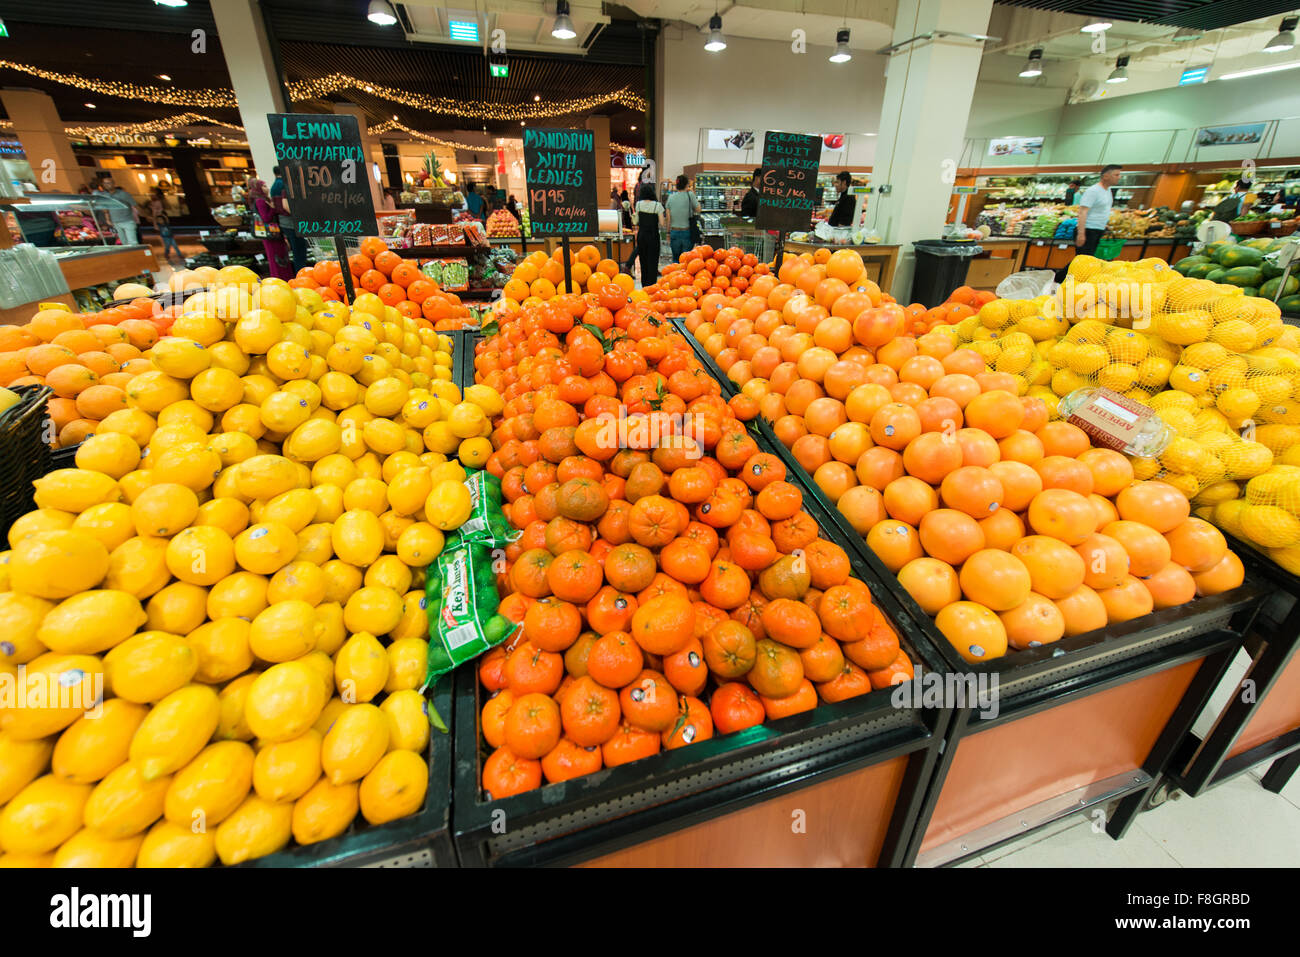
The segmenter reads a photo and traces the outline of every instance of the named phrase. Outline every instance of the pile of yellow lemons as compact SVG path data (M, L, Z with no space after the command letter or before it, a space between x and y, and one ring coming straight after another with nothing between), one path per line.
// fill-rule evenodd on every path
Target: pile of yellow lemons
M451 342L365 293L350 307L270 279L255 286L221 288L191 297L170 333L147 353L154 367L128 384L128 408L109 415L76 452L76 468L54 471L36 483L36 508L14 523L0 561L0 689L0 801L0 866L198 866L231 864L338 836L359 817L376 825L417 812L425 800L430 724L423 697L428 629L422 588L425 568L471 511L465 466L481 466L491 452L489 419L502 410L501 396L481 385L461 393L451 381Z
M1014 375L1021 394L1042 398L1055 418L1057 400L1077 390L1099 385L1150 406L1175 435L1158 457L1133 459L1138 479L1159 478L1187 493L1201 516L1266 550L1287 568L1300 571L1300 329L1285 324L1276 303L1244 294L1240 287L1183 277L1159 259L1109 263L1090 256L1076 256L1057 295L1017 300L996 299L953 327L958 345L978 351L990 369Z

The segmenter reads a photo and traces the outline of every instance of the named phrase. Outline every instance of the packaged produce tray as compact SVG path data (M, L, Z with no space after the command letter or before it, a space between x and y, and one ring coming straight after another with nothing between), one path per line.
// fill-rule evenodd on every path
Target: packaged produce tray
M1058 641L1039 648L1008 652L1004 657L974 664L963 659L875 554L835 506L831 503L762 418L751 421L751 432L761 436L760 443L783 460L790 474L804 480L805 505L813 499L823 508L838 531L837 539L860 563L874 596L878 589L897 603L940 657L946 671L971 674L998 673L1000 694L1004 702L1013 695L1028 693L1055 683L1077 681L1089 671L1129 659L1208 631L1226 629L1244 632L1238 614L1257 612L1268 593L1248 564L1246 579L1240 587L1222 594L1197 599L1184 606L1158 611L1134 620ZM671 320L689 341L707 370L722 384L724 396L730 397L738 391L678 317Z
M933 749L918 782L905 777L896 801L906 820L895 819L900 855L907 843L921 793L946 728L949 712L894 706L890 687L836 703L821 702L815 709L581 777L499 800L486 800L480 784L481 768L490 751L478 732L479 716L486 698L473 664L456 671L453 824L461 866L521 866L578 863L743 808L790 790L906 754ZM933 671L941 660L932 643L891 594L883 594L822 501L813 498L807 476L793 474L787 479L801 487L806 512L818 523L822 536L846 549L853 576L867 582L879 607L888 615L914 665ZM464 343L472 358L477 333L468 333Z
M430 743L425 755L429 768L429 783L424 805L415 815L373 827L360 818L341 836L309 846L296 846L239 866L271 868L316 867L456 867L457 862L451 835L451 782L454 726L452 712L453 700L450 676L443 676L428 698L453 735L431 727Z

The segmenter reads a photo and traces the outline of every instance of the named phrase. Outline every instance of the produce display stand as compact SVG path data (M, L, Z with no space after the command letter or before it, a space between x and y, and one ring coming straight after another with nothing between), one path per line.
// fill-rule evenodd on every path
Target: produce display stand
M1168 784L1194 797L1261 764L1272 764L1262 781L1266 790L1280 792L1300 764L1300 654L1300 580L1251 546L1229 536L1230 547L1243 559L1250 577L1264 582L1271 593L1246 637L1245 648L1253 660L1204 740L1189 732L1180 745L1166 775Z
M842 516L808 480L804 492L823 503L867 573L873 593L892 598L940 656L940 671L984 680L997 701L996 715L981 716L981 702L969 701L955 709L905 862L928 866L953 863L1031 831L1058 818L1118 798L1126 798L1106 829L1120 838L1144 803L1235 653L1267 593L1250 577L1237 589L1128 622L978 664L966 663ZM673 319L728 394L735 388L678 319ZM761 419L757 420L791 473L806 479L807 474Z
M1190 254L1192 239L1161 237L1148 238L1124 239L1122 248L1114 259L1120 261L1135 261L1147 258L1160 258L1172 264ZM1051 238L1031 238L1024 240L1027 246L1023 265L1024 269L1066 269L1074 257L1076 249L1073 242Z
M414 815L377 826L357 820L344 835L312 845L297 846L245 863L242 867L280 868L301 867L455 867L457 863L450 830L451 812L450 808L453 735L446 733L431 727L431 737L425 756L429 766L429 781L424 806ZM429 698L442 720L453 730L451 676L442 676Z
M456 672L453 825L461 866L585 865L592 866L807 866L828 864L898 866L902 863L951 712L893 705L894 688L877 689L867 694L634 762L496 801L488 800L479 784L483 753L477 723L485 697L472 666ZM890 595L877 602L898 629L903 647L918 665L931 668L938 654ZM855 576L867 573L821 503L812 499L806 479L793 476L804 492L806 508L828 538L847 550ZM472 354L474 336L466 335L464 345ZM769 440L751 429L761 447Z

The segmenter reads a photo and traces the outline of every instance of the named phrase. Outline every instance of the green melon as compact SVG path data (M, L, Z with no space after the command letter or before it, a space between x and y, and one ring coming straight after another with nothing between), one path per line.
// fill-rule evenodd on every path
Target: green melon
M1223 282L1242 287L1257 287L1262 283L1261 270L1254 266L1238 266L1226 270L1222 278Z
M1238 267L1257 267L1262 263L1264 254L1261 250L1241 244L1220 249L1215 255L1215 262L1227 269L1232 269Z

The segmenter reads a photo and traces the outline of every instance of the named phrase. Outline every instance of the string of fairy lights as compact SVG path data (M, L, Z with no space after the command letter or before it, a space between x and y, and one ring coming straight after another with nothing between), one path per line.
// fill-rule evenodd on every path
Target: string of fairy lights
M368 132L375 135L383 135L398 130L415 139L432 144L456 149L480 151L489 148L479 144L469 144L446 140L411 128L394 118L369 127ZM645 150L642 148L610 142L609 149L624 154L644 155Z
M291 82L286 86L290 99L296 102L324 98L331 94L350 90L363 92L394 103L430 112L485 121L526 121L587 112L613 102L633 110L646 111L648 104L644 97L628 87L578 98L509 104L462 100L415 93L341 73L332 73L322 77ZM187 89L111 81L49 70L0 58L0 69L14 70L51 82L107 96L198 108L238 108L234 92L227 88Z
M71 136L81 136L111 133L120 135L160 133L191 125L208 125L243 132L245 127L216 119L201 113L193 112L186 112L154 120L109 126L81 126L64 128L65 133Z

